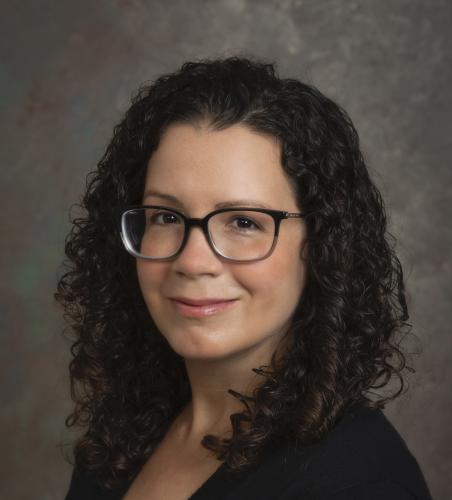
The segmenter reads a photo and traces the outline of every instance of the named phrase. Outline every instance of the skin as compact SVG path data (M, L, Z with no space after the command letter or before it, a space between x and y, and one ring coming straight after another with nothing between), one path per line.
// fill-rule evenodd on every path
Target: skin
M140 287L149 311L160 331L175 351L184 358L192 392L192 400L176 419L171 427L174 438L184 449L198 447L203 435L210 433L226 433L231 429L230 414L243 410L243 405L226 391L230 388L245 394L252 394L252 388L264 380L250 369L269 363L271 356L286 331L305 286L305 256L299 254L306 237L304 219L282 220L277 244L271 256L264 260L247 263L236 263L222 259L213 253L200 228L193 228L186 246L178 258L165 262L152 262L137 258L136 264ZM142 204L158 204L178 209L188 216L201 218L214 209L216 203L243 198L261 201L274 209L301 212L280 162L280 147L274 138L254 132L239 123L221 131L213 131L205 124L173 124L165 132L148 165L144 193L151 188L177 197L179 204L153 196L143 197ZM186 318L179 314L168 298L178 295L195 298L216 297L239 299L231 310L200 319Z

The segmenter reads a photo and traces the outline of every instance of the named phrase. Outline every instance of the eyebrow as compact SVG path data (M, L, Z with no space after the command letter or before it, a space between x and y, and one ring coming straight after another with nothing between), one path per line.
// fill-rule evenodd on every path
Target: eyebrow
M252 207L269 209L273 209L271 206L260 201L249 199L236 199L217 203L214 208L216 209L243 206L248 206ZM155 190L151 189L146 191L144 194L143 200L150 196L157 197L177 204L183 207L183 203L175 196L159 192Z

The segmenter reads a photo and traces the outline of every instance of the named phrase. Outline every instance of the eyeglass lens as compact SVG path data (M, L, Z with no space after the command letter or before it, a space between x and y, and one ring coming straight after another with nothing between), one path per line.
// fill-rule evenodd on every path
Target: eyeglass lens
M255 259L266 255L272 246L275 232L275 223L272 216L262 212L231 209L217 214L210 218L208 224L208 230L215 247L220 254L227 258L241 260ZM127 211L124 215L124 229L126 238L135 252L144 257L153 258L167 258L177 253L182 243L184 234L184 221L177 213L159 208L140 208Z

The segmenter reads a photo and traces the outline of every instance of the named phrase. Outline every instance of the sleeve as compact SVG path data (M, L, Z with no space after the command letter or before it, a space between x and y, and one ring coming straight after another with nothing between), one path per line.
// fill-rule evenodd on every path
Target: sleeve
M337 491L326 499L328 500L418 500L418 497L414 495L402 485L388 481L377 481L379 482L367 483L362 483Z

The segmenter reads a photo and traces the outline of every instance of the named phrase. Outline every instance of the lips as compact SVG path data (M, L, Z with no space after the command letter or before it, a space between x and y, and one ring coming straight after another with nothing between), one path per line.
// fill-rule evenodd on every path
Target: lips
M174 300L193 306L202 306L228 302L232 301L237 299L221 298L212 298L198 299L194 299L183 297L173 297L172 300Z
M196 300L184 298L181 301L179 297L175 299L171 299L171 302L179 314L187 318L194 318L198 319L215 315L225 312L233 308L238 301L238 299L215 299L213 302L212 299L198 299ZM183 302L188 300L192 303Z

